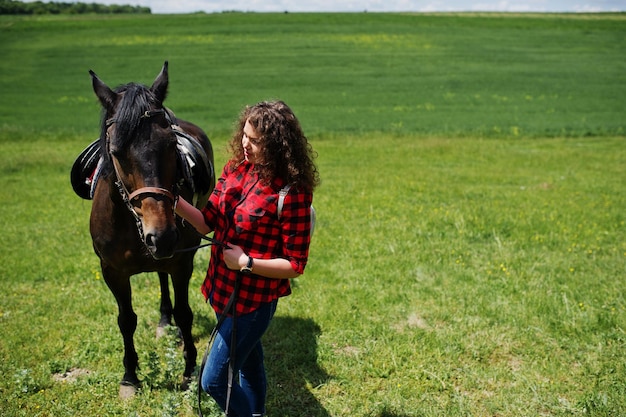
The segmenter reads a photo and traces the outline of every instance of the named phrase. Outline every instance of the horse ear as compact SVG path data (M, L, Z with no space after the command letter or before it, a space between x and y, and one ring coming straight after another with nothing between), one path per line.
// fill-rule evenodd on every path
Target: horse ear
M96 95L99 99L101 103L107 111L111 111L114 109L117 97L117 94L110 89L104 82L103 83L91 69L89 72L92 78L92 83L94 91Z
M168 61L165 61L162 69L160 73L155 80L151 88L151 90L157 99L162 104L166 97L169 80L168 73Z

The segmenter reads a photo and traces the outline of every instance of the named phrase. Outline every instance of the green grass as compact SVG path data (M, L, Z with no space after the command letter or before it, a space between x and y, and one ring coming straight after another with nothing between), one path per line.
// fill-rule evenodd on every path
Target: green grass
M625 306L621 271L626 263L623 210L624 144L622 139L597 140L591 143L572 139L524 141L421 139L387 139L384 150L374 138L332 144L326 153L339 156L321 167L334 174L324 182L325 193L317 200L319 213L340 212L342 220L325 223L322 214L314 253L313 274L331 278L331 290L315 295L313 306L322 311L323 340L332 346L321 355L332 363L329 372L344 375L340 382L358 381L366 397L356 395L351 406L356 415L373 415L385 408L409 415L554 415L582 414L588 402L608 396L604 411L625 412L622 400L625 372L623 359ZM333 354L348 362L332 360ZM315 263L318 255L328 260ZM351 403L343 396L339 404Z
M268 416L336 416L409 417L461 416L617 416L626 414L626 295L623 288L626 259L626 152L624 133L624 15L564 15L228 14L220 15L16 18L0 16L0 21L0 179L0 216L4 232L0 247L0 375L0 413L4 416L75 416L79 415L194 416L194 391L180 392L176 387L184 363L174 337L155 340L159 293L156 274L133 276L133 298L139 321L136 337L144 389L133 399L124 403L116 397L122 373L122 343L116 322L117 307L101 276L88 234L89 203L72 194L68 172L75 157L98 133L98 110L87 72L91 67L110 85L132 81L151 83L165 58L170 60L171 89L168 103L179 116L199 123L214 140L217 167L225 163L225 140L242 104L278 96L294 106L313 142L323 182L315 195L317 222L307 273L295 282L294 294L280 301L278 313L265 339L269 383ZM202 249L196 258L190 293L198 351L203 352L215 319L198 290L208 263L208 251ZM210 417L220 415L206 395L202 406Z
M97 134L94 117L98 107L90 88L89 68L111 85L135 81L151 83L164 60L169 59L172 81L169 106L217 135L229 133L233 117L244 104L278 96L293 106L312 135L332 132L353 133L376 131L405 134L424 133L451 136L592 136L625 133L623 110L626 106L626 46L624 42L624 15L513 15L509 16L378 14L249 14L233 13L212 15L142 16L90 16L25 18L0 16L0 52L4 58L0 63L0 125L58 129Z

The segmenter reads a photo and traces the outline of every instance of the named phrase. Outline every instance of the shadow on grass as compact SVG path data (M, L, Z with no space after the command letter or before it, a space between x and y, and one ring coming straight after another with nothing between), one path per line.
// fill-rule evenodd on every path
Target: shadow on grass
M311 392L309 387L316 387L327 382L331 378L317 363L317 339L321 332L320 328L312 319L275 316L263 339L268 386L267 408L269 416L288 416L331 417ZM207 315L203 312L197 313L195 317L200 328L205 329L200 337L208 336L215 324L215 319L211 316L212 310ZM374 417L409 417L414 416L384 409ZM199 359L204 351L199 349Z
M330 417L330 415L312 394L308 387L316 387L326 382L329 378L325 371L317 365L317 337L321 332L320 328L313 320L300 318L275 316L263 339L268 383L268 397L267 402L268 416L289 416Z

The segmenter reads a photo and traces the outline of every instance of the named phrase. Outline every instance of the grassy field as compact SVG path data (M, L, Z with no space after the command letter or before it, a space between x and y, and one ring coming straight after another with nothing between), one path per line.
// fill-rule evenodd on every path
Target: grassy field
M0 125L97 133L94 115L97 109L87 72L91 68L111 85L135 81L151 83L164 60L169 60L172 77L170 107L204 127L214 136L229 133L233 117L243 105L272 97L282 98L293 106L312 135L330 132L357 133L376 131L403 134L441 134L447 136L577 136L622 135L626 132L623 110L626 106L626 46L624 40L624 15L517 15L505 16L362 14L230 14L209 15L101 17L97 16L26 18L0 16L0 51L4 59L0 61Z
M218 167L225 162L224 146L240 107L267 98L283 98L294 108L319 155L318 162L323 181L315 196L318 221L306 274L296 281L293 295L283 300L266 338L269 417L316 416L428 417L441 416L626 416L626 193L625 187L626 15L231 14L216 15L0 18L0 214L4 232L0 247L0 374L0 415L5 416L194 416L195 394L175 388L184 364L174 336L155 340L159 292L155 273L133 277L134 302L139 319L136 340L144 388L133 400L122 402L116 397L122 373L122 342L116 323L116 303L102 280L88 233L90 203L73 195L68 172L76 155L98 135L99 110L87 72L91 68L111 86L132 81L151 83L166 58L170 61L170 96L167 103L179 116L201 125L213 139ZM198 252L190 293L198 349L202 352L215 320L198 290L208 262L208 250ZM210 399L204 398L205 415L219 416Z

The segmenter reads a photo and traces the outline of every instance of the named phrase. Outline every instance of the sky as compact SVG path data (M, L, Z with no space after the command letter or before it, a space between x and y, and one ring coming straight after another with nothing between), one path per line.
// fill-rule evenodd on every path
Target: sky
M149 7L153 13L191 13L200 11L210 13L229 11L254 12L405 12L436 12L477 11L500 12L619 12L626 11L626 0L111 0L81 0L79 2L107 4L120 4Z

